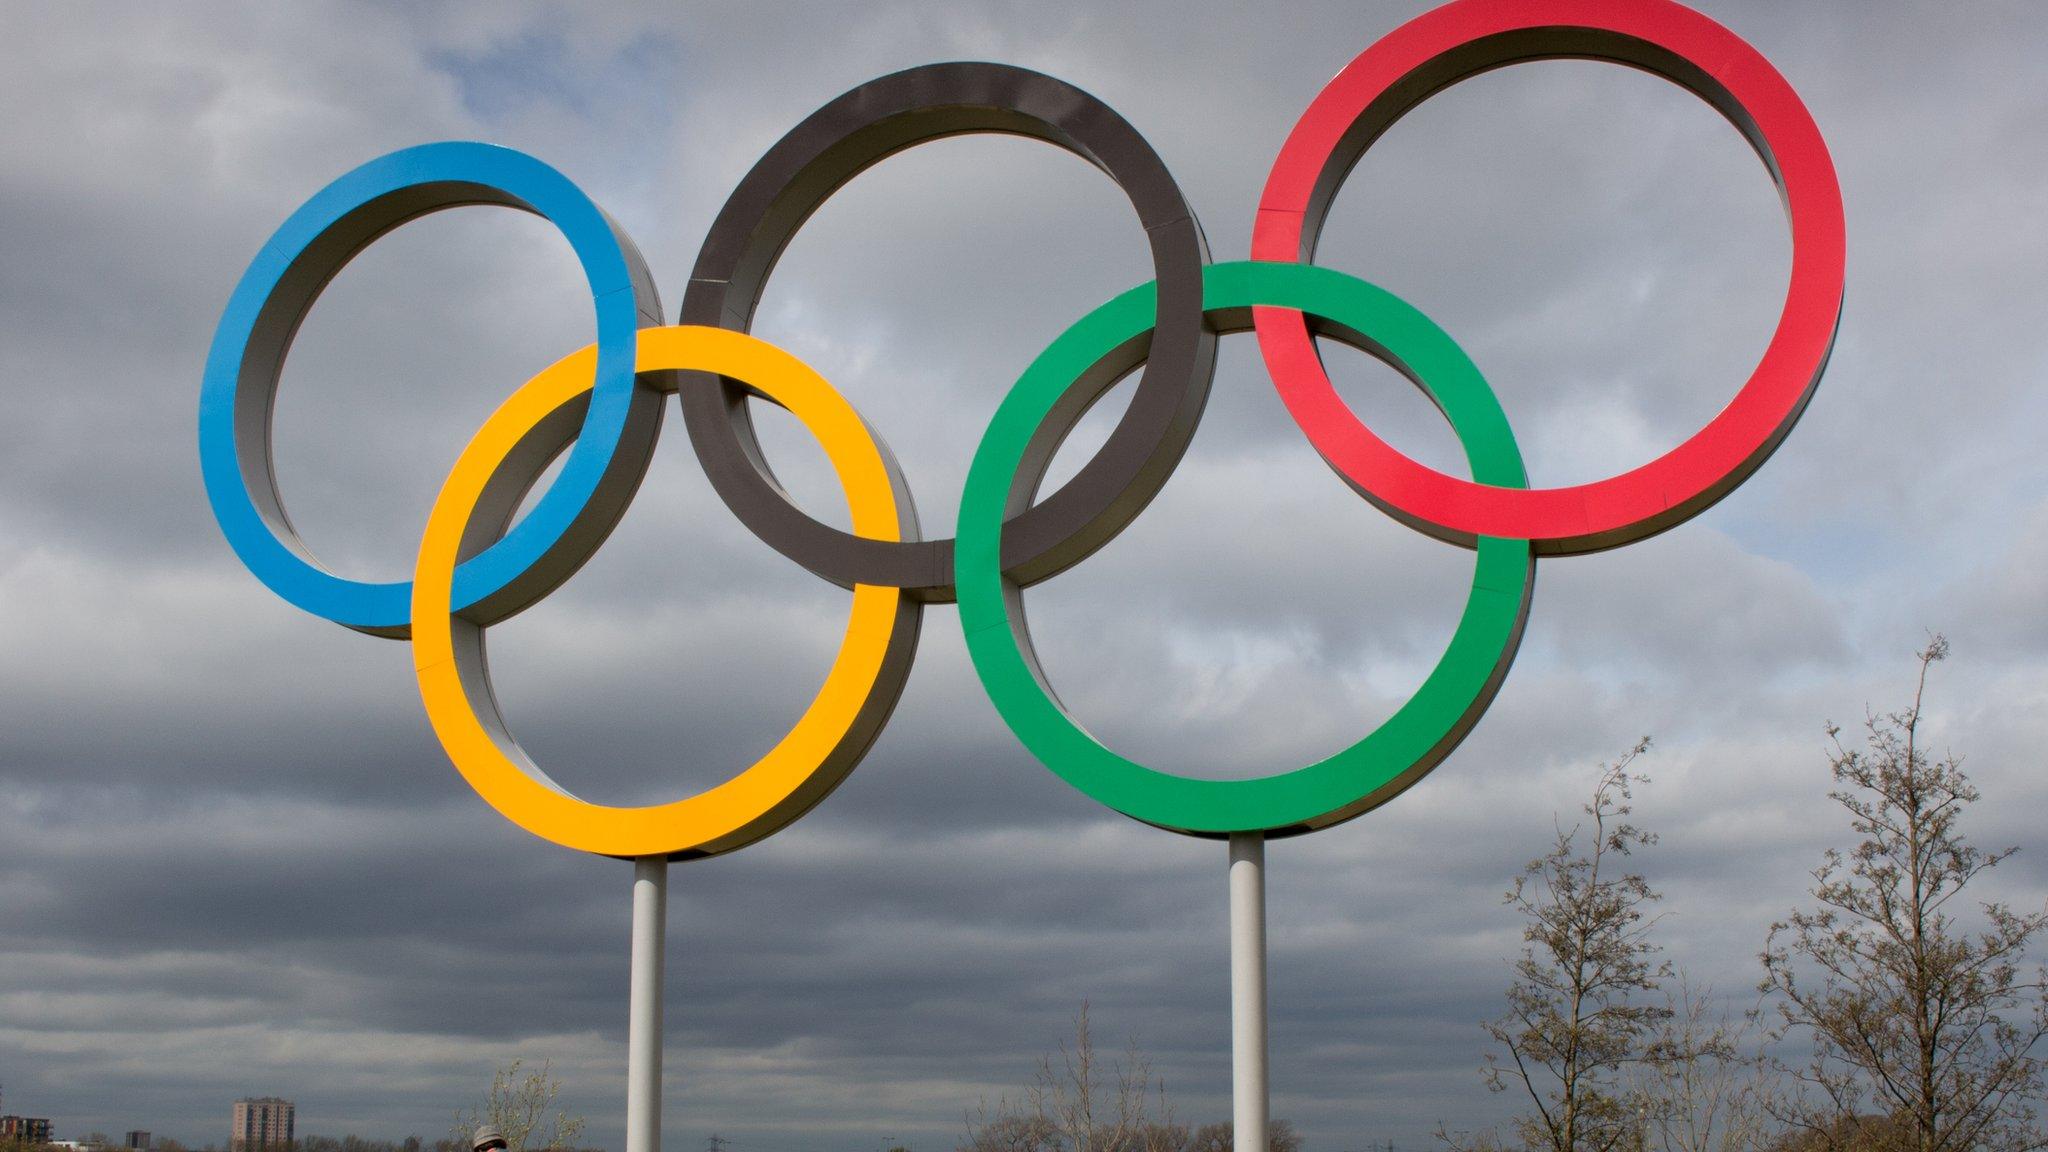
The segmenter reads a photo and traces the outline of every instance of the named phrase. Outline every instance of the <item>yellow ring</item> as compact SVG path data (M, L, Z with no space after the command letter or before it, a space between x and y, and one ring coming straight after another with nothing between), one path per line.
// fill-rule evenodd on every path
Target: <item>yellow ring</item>
M593 345L560 360L531 379L492 414L461 455L437 497L425 531L414 578L411 617L416 674L427 715L446 753L474 790L504 817L537 836L579 850L616 857L709 855L732 850L766 836L800 816L840 782L872 741L892 706L915 641L918 607L898 589L857 584L844 642L821 689L791 731L761 759L728 781L679 801L642 807L610 807L581 800L547 778L511 737L489 688L480 627L450 612L453 574L480 503L509 458L553 416L561 416L590 392L597 354ZM643 329L638 336L636 371L700 370L739 380L795 415L821 444L845 489L855 534L880 540L900 540L904 528L881 448L853 409L823 378L787 352L746 334L698 325Z

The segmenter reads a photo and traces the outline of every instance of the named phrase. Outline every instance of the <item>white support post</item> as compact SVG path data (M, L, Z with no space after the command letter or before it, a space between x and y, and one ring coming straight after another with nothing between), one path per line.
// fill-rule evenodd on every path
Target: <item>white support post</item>
M1263 832L1233 833L1229 838L1230 953L1233 1059L1233 1152L1267 1152L1269 1095L1268 1069L1264 849Z
M626 1152L660 1152L663 1036L663 991L667 858L656 856L636 859L632 895L631 948L629 995L628 1068L626 1123Z

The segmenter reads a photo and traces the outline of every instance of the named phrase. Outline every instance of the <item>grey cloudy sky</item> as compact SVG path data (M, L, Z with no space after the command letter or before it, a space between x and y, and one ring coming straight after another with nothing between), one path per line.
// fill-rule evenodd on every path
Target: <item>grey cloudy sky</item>
M917 4L0 6L0 655L0 1078L8 1110L53 1117L62 1135L145 1127L195 1143L224 1140L230 1100L270 1092L297 1100L301 1133L436 1136L504 1060L552 1058L598 1144L621 1144L627 867L542 844L493 815L446 765L419 711L406 650L296 613L241 569L206 511L193 443L199 373L215 319L248 258L303 199L360 161L420 141L474 137L527 150L566 172L639 240L673 309L709 218L759 154L814 107L873 75L942 58L996 59L1052 72L1105 98L1156 145L1199 214L1218 260L1243 256L1258 188L1288 126L1342 63L1423 6L1405 1L1278 6ZM1499 892L1588 789L1597 762L1655 734L1640 814L1664 839L1641 863L1668 898L1660 937L1697 980L1744 999L1766 925L1801 898L1806 869L1847 831L1827 801L1821 724L1900 702L1927 629L1956 641L1935 683L1934 723L1987 793L1972 832L2026 849L1986 891L2039 905L2048 706L2048 417L2041 308L2048 299L2048 19L2031 3L1873 4L1708 3L1803 94L1834 151L1850 221L1848 308L1831 370L1801 426L1755 480L1690 525L1624 551L1543 563L1526 646L1496 705L1460 751L1424 784L1368 818L1271 850L1273 1105L1325 1152L1495 1121L1511 1103L1480 1088L1481 1039L1518 941ZM1224 850L1109 816L1026 757L976 687L950 608L932 609L905 700L863 768L812 816L770 841L672 876L667 1140L687 1150L719 1131L741 1152L951 1147L975 1101L1017 1090L1087 998L1102 1036L1141 1044L1189 1120L1228 1116ZM1557 62L1496 71L1435 96L1377 144L1340 195L1318 259L1404 294L1459 339L1501 394L1538 484L1588 480L1658 455L1722 406L1769 336L1789 260L1776 195L1737 132L1691 95L1612 65ZM1080 717L1119 750L1196 775L1264 773L1335 751L1399 706L1449 637L1471 559L1389 522L1330 475L1286 419L1243 336L1226 341L1209 416L1160 500L1109 549L1029 597L1046 667ZM756 332L802 355L851 397L904 460L929 533L949 533L968 458L1007 381L1068 322L1151 273L1126 203L1083 162L1029 141L977 138L927 145L860 177L806 226L771 283ZM566 784L612 803L674 795L720 778L774 742L827 668L845 598L749 537L716 502L674 422L620 532L562 592L492 634L498 689L528 748ZM300 334L277 407L278 471L300 530L343 573L403 577L435 488L471 431L512 386L591 337L590 309L568 249L536 219L481 208L424 219L383 240L340 276ZM1333 352L1347 400L1403 449L1454 467L1454 445L1429 406L1388 369ZM844 515L801 429L768 416L768 450L808 507Z

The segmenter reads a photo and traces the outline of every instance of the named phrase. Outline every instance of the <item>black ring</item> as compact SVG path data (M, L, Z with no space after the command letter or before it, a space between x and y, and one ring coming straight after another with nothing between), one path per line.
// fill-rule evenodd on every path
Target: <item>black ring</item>
M747 332L773 266L792 237L823 202L861 171L899 151L943 136L1000 132L1044 140L1080 156L1109 176L1128 195L1148 235L1159 288L1157 322L1148 348L1132 350L1146 363L1129 406L1098 453L1063 487L1006 524L1003 568L1021 587L1045 579L1084 559L1128 525L1160 490L1186 450L1205 405L1213 375L1216 341L1202 314L1202 271L1209 254L1198 222L1161 159L1127 121L1089 93L1044 74L1001 64L970 62L926 65L878 78L845 93L805 119L774 145L737 186L709 230L682 302L680 322ZM701 373L679 373L677 382L685 425L708 478L735 515L771 547L828 581L903 588L919 600L953 600L953 539L878 541L852 536L815 520L791 502L772 475L751 425L744 383ZM893 482L908 507L908 486L885 447Z

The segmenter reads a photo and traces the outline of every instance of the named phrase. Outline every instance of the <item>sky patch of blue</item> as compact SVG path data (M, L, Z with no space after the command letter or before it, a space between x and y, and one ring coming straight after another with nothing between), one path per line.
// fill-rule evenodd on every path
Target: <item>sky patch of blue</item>
M649 35L637 36L601 60L576 52L560 28L536 28L478 51L434 50L426 56L430 66L454 79L466 110L484 124L502 124L537 106L555 105L581 118L603 115L622 100L634 105L634 112L654 111L643 106L650 94L672 89L672 79L681 72L682 46L673 40Z

